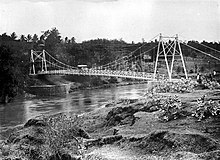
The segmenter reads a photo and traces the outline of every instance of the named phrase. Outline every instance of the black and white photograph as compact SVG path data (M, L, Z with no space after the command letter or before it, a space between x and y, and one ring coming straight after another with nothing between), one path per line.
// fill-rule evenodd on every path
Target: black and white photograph
M0 160L220 160L220 0L0 0Z

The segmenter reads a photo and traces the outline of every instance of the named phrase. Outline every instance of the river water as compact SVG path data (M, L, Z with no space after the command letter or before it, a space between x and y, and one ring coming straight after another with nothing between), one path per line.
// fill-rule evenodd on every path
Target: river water
M129 98L133 99L142 98L146 91L147 84L137 84L133 85L123 86L109 88L105 89L83 90L76 91L69 94L63 97L42 97L24 98L20 98L15 100L11 103L4 105L0 105L0 131L6 130L8 128L13 127L17 125L23 124L29 119L42 114L53 114L61 112L75 112L76 114L80 114L91 111L100 107L112 100L115 100L123 98Z

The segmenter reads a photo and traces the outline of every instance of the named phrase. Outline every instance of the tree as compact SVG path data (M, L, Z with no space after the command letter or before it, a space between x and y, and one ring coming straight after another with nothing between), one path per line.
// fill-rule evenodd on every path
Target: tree
M27 36L27 42L30 42L32 39L32 37L29 33Z
M21 42L25 42L26 40L26 39L25 35L21 35L20 40Z
M0 81L0 102L6 103L10 101L12 98L16 96L18 88L19 83L19 79L22 74L21 73L18 66L17 58L14 58L14 54L12 50L9 47L2 45L0 47L0 76L1 74Z
M56 28L52 28L52 30L49 30L43 33L45 34L43 35L45 40L45 48L49 53L53 53L56 49L57 46L59 46L57 45L61 43L61 37L59 32Z
M11 35L12 40L15 40L17 37L16 33L14 31Z
M72 37L71 39L71 43L77 43L75 41L75 37Z
M32 42L35 43L39 42L38 41L38 37L35 33L32 38Z
M68 41L68 37L65 37L65 43L68 43L69 39Z

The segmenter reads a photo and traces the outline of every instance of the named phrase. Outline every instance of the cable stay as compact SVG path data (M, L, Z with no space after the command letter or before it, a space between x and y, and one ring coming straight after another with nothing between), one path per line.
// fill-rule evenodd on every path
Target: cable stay
M201 43L201 44L197 42L196 43L210 49L216 52L220 53L220 51L210 47Z
M134 53L144 47L147 43L145 43L133 51L129 53L127 54L129 55L126 55L118 59L112 62L110 62L106 64L100 66L98 67L102 67L109 66L111 64L112 64L116 63L114 62L117 61L123 60L124 57L129 57L133 55L133 53ZM151 41L160 35L161 34L157 34L157 35L150 39L149 41Z
M210 54L200 50L187 44L184 43L180 43L190 48L200 52L201 53L212 58L217 60L220 61L220 58L214 56Z

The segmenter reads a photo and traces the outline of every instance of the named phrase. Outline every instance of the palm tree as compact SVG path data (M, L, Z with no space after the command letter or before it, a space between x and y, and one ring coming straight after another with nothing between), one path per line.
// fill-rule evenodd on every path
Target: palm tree
M12 40L15 40L17 37L16 33L14 31L11 35Z
M32 39L32 42L35 43L39 42L38 41L38 37L35 33Z
M21 41L23 42L27 40L25 36L26 35L21 35L20 40Z
M27 42L30 42L32 39L32 37L29 33L27 36Z

